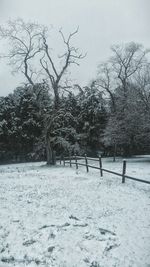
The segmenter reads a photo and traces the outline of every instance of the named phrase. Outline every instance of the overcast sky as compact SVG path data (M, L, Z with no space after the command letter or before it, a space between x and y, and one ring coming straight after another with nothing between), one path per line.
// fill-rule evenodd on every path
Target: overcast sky
M34 21L48 25L52 24L56 30L62 27L65 31L65 33L69 33L79 26L79 32L76 37L78 45L83 52L87 52L86 58L81 61L80 66L73 70L72 76L75 82L85 85L93 78L96 76L97 66L99 62L103 61L109 57L111 45L133 41L144 44L145 48L150 48L150 0L0 0L0 23L3 23L9 19L14 19L20 17L27 21ZM11 70L0 60L0 95L4 96L13 91L14 88L17 87L24 78L21 75L11 76Z

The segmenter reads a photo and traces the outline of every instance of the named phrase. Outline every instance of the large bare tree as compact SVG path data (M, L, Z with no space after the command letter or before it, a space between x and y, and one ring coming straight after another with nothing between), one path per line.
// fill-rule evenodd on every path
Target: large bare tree
M36 83L38 78L41 77L41 80L48 81L49 87L53 91L54 99L54 109L50 120L49 115L46 119L45 128L45 133L47 156L47 160L48 164L54 164L53 153L53 148L51 135L52 131L52 122L57 115L57 112L59 112L60 102L60 89L64 89L68 88L68 84L63 82L67 72L71 65L79 65L79 60L86 56L79 52L79 49L72 44L72 40L78 32L78 29L71 33L66 37L61 29L60 29L59 33L61 38L62 46L64 47L64 51L61 56L58 56L57 60L53 58L52 50L49 44L50 39L49 35L49 31L47 27L40 25L36 23L26 23L21 19L13 20L8 21L7 26L0 26L0 37L9 41L10 48L8 54L4 56L9 59L9 64L12 66L13 72L22 72L26 78L28 83L34 86ZM36 68L34 67L36 64Z
M65 89L65 90L70 87L67 83L63 84L64 77L67 71L71 65L79 65L78 61L86 56L81 53L80 53L78 48L74 47L72 44L72 40L74 36L78 33L78 28L77 30L69 34L69 35L66 39L61 29L59 32L63 43L65 47L65 49L62 55L58 57L61 63L58 70L57 65L53 58L51 54L51 48L49 47L48 40L46 37L46 33L44 32L42 33L43 43L43 54L41 58L40 59L40 63L48 78L52 89L53 89L54 97L54 109L52 115L51 113L51 118L48 117L46 121L45 133L47 153L47 163L50 164L54 164L55 162L53 146L54 145L53 140L54 140L53 135L54 134L53 129L53 123L57 120L56 118L60 116L60 91L61 89Z

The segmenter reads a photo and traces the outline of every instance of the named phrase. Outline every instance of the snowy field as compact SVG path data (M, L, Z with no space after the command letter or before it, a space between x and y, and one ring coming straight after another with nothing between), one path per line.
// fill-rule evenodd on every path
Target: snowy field
M104 177L100 178L99 171L93 169L87 174L84 167L80 167L77 173L74 167L70 168L66 166L47 167L42 163L29 163L27 164L1 165L0 168L0 267L7 267L14 266L21 267L26 266L33 267L37 266L49 267L53 266L58 267L150 267L150 185L127 180L125 184L121 184L121 177L104 173ZM143 179L150 179L150 159L146 158L145 160L141 159L135 159L127 163L127 174ZM122 172L122 165L120 161L113 163L111 159L103 160L103 167L117 171Z

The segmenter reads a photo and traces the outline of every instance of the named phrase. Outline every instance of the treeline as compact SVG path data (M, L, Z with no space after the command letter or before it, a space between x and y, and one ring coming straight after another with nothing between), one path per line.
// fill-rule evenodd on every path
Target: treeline
M129 156L135 154L150 153L150 74L149 51L144 49L142 45L133 42L123 45L116 45L111 48L111 56L107 61L100 64L96 76L91 83L84 87L77 84L73 85L69 80L68 71L72 65L78 65L80 60L85 57L72 43L72 38L78 33L78 29L65 37L62 31L59 32L64 48L64 53L58 56L58 61L53 59L53 52L49 45L49 40L48 29L44 26L33 23L25 23L20 19L16 21L9 21L8 27L0 27L0 36L10 42L10 49L7 56L14 72L22 71L28 83L28 84L22 87L16 88L14 92L6 97L0 97L0 161L18 161L47 159L47 164L54 164L54 158L55 150L59 155L62 153L75 153L82 154L86 152L89 155L95 156L100 152L106 155L122 155Z
M113 92L113 98L106 96L105 91L101 90L99 78L88 86L83 88L76 86L68 92L64 92L60 98L60 105L58 111L54 110L54 98L50 93L49 88L44 84L37 84L34 86L26 86L17 88L13 93L5 97L0 98L0 162L15 161L46 160L46 134L51 136L51 148L56 151L58 155L65 153L71 153L84 154L85 152L89 155L96 156L101 152L106 155L130 155L143 153L150 153L150 98L147 91L138 83L138 87L133 84L128 84L127 94L125 95L122 87L118 86Z
M94 155L98 150L103 148L103 142L102 140L107 119L107 110L105 101L102 97L102 93L97 90L95 86L87 87L79 91L76 87L76 93L70 92L67 94L60 97L60 109L54 115L54 100L45 85L38 84L33 87L31 86L26 86L18 88L11 94L6 97L0 97L0 158L1 162L11 160L15 161L36 160L46 159L45 132L45 127L50 127L51 143L54 150L59 154L66 152L82 154L86 151Z

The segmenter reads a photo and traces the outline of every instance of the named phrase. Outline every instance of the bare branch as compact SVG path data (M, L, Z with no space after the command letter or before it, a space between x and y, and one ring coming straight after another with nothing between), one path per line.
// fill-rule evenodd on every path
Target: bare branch
M49 51L49 47L47 43L45 35L42 35L43 40L44 50L48 58L50 63L55 75L57 76L55 77L58 77L58 73L57 72L53 61L51 56L50 55Z
M113 66L115 72L117 76L121 82L122 86L123 86L124 92L127 92L127 85L129 81L129 77L131 79L134 74L145 64L146 60L145 56L147 52L147 51L142 49L144 48L139 44L137 44L133 42L130 43L123 46L114 46L113 45L112 50L114 54L112 58L111 57L111 62Z
M32 85L34 84L32 72L30 62L34 59L36 55L40 53L42 48L42 43L41 32L45 32L46 28L35 23L25 23L22 19L19 19L15 20L9 20L7 24L7 27L0 27L0 37L8 40L10 44L10 50L7 56L5 55L9 60L9 64L13 66L14 72L19 71L21 71L25 76L30 84Z

